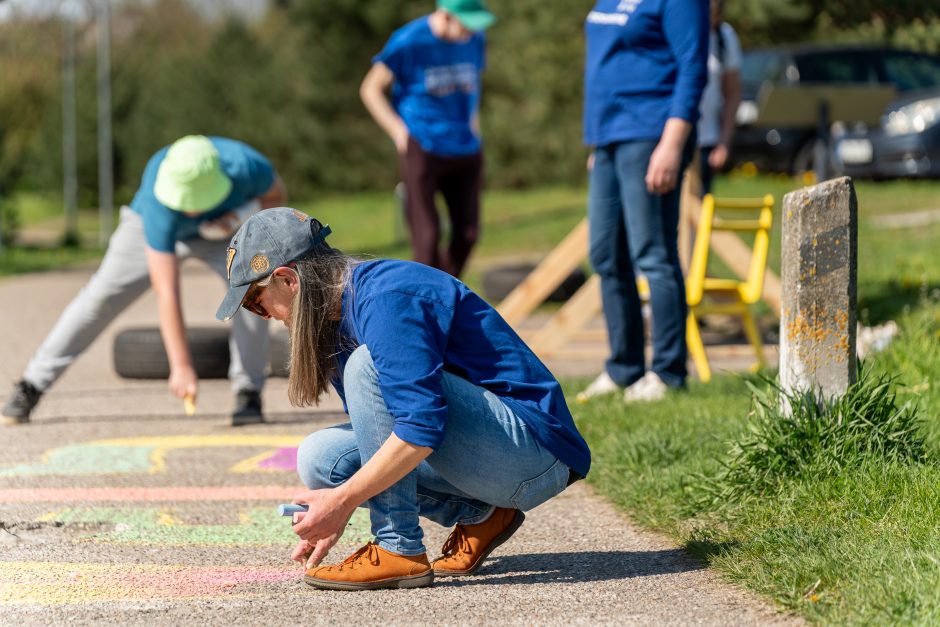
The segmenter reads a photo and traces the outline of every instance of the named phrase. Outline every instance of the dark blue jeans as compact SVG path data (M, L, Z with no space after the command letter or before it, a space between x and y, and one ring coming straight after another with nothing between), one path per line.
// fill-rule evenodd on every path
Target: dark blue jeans
M645 276L650 286L651 326L653 353L651 368L667 385L678 387L685 383L687 351L685 339L687 308L684 281L678 255L678 231L680 187L665 195L653 195L646 190L645 177L651 155L658 142L645 140L624 142L597 147L589 184L590 262L601 279L602 298L611 351L605 370L620 385L630 385L645 374L644 326L636 281L637 273ZM694 142L692 137L683 154L681 173L689 163Z

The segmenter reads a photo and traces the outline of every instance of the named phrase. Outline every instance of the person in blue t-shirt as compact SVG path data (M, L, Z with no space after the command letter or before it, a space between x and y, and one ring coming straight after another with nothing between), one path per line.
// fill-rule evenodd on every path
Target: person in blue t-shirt
M435 577L473 575L493 549L508 539L523 522L524 512L555 496L590 470L590 450L575 426L558 381L492 307L458 280L438 270L411 261L385 260L358 262L326 244L329 227L294 209L278 208L253 215L232 238L230 288L216 315L227 320L244 308L261 317L281 320L290 332L289 400L296 405L315 405L331 383L342 400L350 422L314 432L298 448L297 470L308 489L293 501L310 506L306 514L295 514L294 531L302 538L291 557L305 565L305 582L320 588L350 590L429 586ZM351 514L359 505L369 508L374 539L339 565L318 566L341 535ZM433 566L428 562L418 515L454 529Z
M200 258L225 280L227 275L226 252L228 239L249 213L286 203L285 187L268 159L247 144L223 137L186 136L159 151L147 162L138 191L129 206L122 207L119 222L98 270L64 311L29 363L3 410L4 424L27 424L30 414L42 395L115 317L152 285L155 291L161 331L170 369L168 384L171 393L193 406L198 392L198 380L186 336L180 299L179 260L188 257ZM263 421L260 393L266 379L268 331L263 321L241 320L233 325L230 346L231 358L229 376L237 398L232 418L232 426Z
M398 153L405 198L406 215L415 260L459 277L479 235L480 198L483 160L479 121L481 74L485 66L485 37L482 31L491 25L495 18L480 0L438 0L435 12L411 22L393 33L362 82L360 93L365 106L379 125L393 140ZM435 200L436 191L441 191L447 205L451 224L449 245L442 251L440 247L440 221ZM391 103L385 94L391 89Z
M669 388L684 387L686 375L685 325L687 310L684 283L679 260L677 240L681 178L695 147L694 127L706 78L709 23L709 0L598 0L586 19L586 50L584 102L584 142L591 147L589 187L590 261L601 279L602 299L612 353L603 372L579 396L579 400L623 390L625 402L661 399ZM636 275L643 275L649 284L653 353L650 369L645 364L643 319Z

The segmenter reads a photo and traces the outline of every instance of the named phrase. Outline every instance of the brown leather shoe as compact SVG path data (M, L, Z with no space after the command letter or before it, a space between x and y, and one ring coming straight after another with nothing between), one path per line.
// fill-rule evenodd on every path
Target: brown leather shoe
M458 576L474 574L482 565L485 558L496 548L509 539L521 525L525 517L523 511L507 508L496 508L492 515L484 522L472 525L457 525L441 549L442 556L433 562L435 576Z
M373 542L370 542L338 565L315 567L307 570L304 578L305 582L317 588L336 590L365 590L387 588L413 588L429 586L433 583L434 572L431 568L426 555L405 556L392 553L383 549Z

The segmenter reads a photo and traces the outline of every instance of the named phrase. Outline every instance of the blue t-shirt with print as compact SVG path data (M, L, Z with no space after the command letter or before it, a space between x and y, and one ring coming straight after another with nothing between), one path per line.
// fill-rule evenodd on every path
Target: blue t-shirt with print
M483 33L475 33L465 42L449 42L436 37L430 27L427 15L411 22L394 32L381 52L373 58L373 62L381 62L391 70L395 78L392 93L393 105L414 138L425 151L441 156L463 156L478 153L481 147L481 140L471 129L471 121L479 106L481 89L481 73L485 66L485 38Z
M707 77L709 18L709 0L598 0L585 21L586 48L584 103L584 139L586 144L600 146L620 141L659 139L668 118L679 118L694 124L698 119L699 105Z
M332 383L346 405L341 373L355 345L367 345L377 371L382 396L395 421L393 432L401 439L414 445L435 448L443 441L448 412L442 386L442 372L449 372L496 394L527 425L540 444L583 477L590 468L590 450L575 425L557 379L492 307L453 276L416 262L386 259L358 264L343 295L340 334L339 371Z
M218 151L222 170L232 180L232 188L228 196L217 206L197 217L188 217L182 212L173 210L160 203L153 192L158 169L170 146L164 147L152 156L145 167L140 186L130 205L131 209L142 216L145 239L149 247L160 252L174 252L177 241L198 237L198 228L200 221L213 219L267 192L275 181L275 171L269 160L249 145L236 140L219 137L208 137Z

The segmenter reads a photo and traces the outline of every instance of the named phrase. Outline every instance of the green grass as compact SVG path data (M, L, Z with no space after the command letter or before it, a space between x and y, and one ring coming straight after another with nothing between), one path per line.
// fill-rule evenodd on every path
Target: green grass
M100 260L103 251L95 248L83 248L61 247L52 248L38 247L17 247L6 249L0 253L0 276L34 272L58 270L73 267L81 263L93 263Z
M889 350L870 359L873 374L894 376L898 404L916 403L921 420L916 432L924 441L926 462L896 462L877 455L863 455L838 473L823 463L808 464L806 472L789 475L780 469L778 489L762 492L759 498L733 499L706 508L701 504L715 493L701 477L717 477L735 462L735 442L745 441L759 423L760 406L754 402L751 385L761 385L758 379L722 377L705 386L693 383L687 393L641 408L629 408L613 400L575 407L576 416L595 453L595 466L589 481L643 524L665 531L734 580L772 597L783 607L823 624L934 624L940 622L940 436L940 256L936 252L940 225L891 230L872 224L873 215L935 208L936 188L933 183L859 183L859 318L868 324L898 318L903 332ZM820 433L807 428L803 433L789 431L788 449L792 455ZM744 179L734 195L755 195L772 186L773 181ZM764 447L765 462L774 461L774 447L758 440ZM773 254L770 264L779 268L779 255ZM779 229L772 250L779 251Z
M66 225L60 196L29 193L19 193L7 202L16 210L17 234L26 241L18 245L6 246L0 252L0 276L32 272L62 269L84 263L99 261L105 251L98 246L99 216L97 210L80 210L77 216L78 242L74 245L64 245ZM111 224L117 225L116 214Z
M642 524L662 530L731 578L774 599L781 606L823 624L937 624L940 620L940 357L940 300L923 301L901 320L902 335L887 351L868 360L872 380L853 406L865 410L843 422L813 423L806 418L825 419L810 412L790 426L755 400L755 387L764 401L776 392L757 377L722 376L705 386L693 382L688 392L675 394L661 402L631 407L611 398L573 407L579 425L592 447L595 462L588 481ZM888 389L877 389L879 377L893 377ZM919 424L910 430L915 406Z

